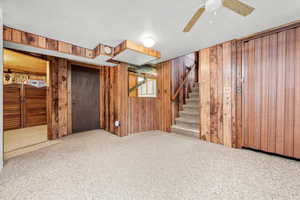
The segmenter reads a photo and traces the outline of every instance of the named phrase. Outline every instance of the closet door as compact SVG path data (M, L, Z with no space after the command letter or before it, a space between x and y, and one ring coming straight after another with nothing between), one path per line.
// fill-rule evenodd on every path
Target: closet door
M93 69L77 66L72 65L72 89L71 93L72 99L72 129L73 133L90 130L96 129L100 129L99 110L99 70Z
M3 126L4 124L4 130L8 130L22 128L22 112L21 99L22 101L21 94L21 88L22 88L20 84L12 84L8 85L3 86L3 100L4 98L3 107L3 115L4 121Z
M23 117L24 123L24 127L28 127L42 125L47 124L47 109L46 104L47 100L46 87L42 88L38 88L33 86L28 85L24 85L24 105L23 103L24 113Z
M245 147L283 155L293 157L300 158L300 28L296 28L248 41L243 44L243 73L244 77L243 92L243 143Z

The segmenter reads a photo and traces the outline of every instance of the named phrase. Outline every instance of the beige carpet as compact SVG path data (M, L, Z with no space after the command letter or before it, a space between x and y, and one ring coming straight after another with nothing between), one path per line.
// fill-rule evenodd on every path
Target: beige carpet
M10 152L14 150L40 143L47 141L47 125L43 125L41 126L37 126L19 129L12 130L6 131L4 133L4 152Z
M250 151L230 149L219 145L205 143L196 139L179 135L156 132L150 132L124 138L120 138L99 130L74 135L67 137L59 144L8 160L3 171L0 175L0 199L7 200L11 199L18 200L122 200L197 200L228 199L232 200L253 199L280 199L278 200L300 199L300 162Z

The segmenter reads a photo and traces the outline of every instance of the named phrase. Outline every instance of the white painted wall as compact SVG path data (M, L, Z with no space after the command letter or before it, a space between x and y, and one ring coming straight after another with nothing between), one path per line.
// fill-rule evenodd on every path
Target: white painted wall
M0 171L2 170L3 166L3 153L4 149L3 142L3 23L2 10L0 7Z

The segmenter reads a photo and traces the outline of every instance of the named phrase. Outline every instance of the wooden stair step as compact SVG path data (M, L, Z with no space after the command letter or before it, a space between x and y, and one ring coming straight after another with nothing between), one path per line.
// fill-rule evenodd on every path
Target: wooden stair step
M173 125L171 128L171 132L184 135L193 137L198 138L199 138L199 129L193 128L189 128L183 127L179 125Z

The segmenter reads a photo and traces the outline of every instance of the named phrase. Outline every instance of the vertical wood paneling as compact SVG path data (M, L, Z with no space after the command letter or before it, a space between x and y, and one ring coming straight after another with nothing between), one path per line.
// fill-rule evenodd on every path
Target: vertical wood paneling
M249 141L244 140L244 146L268 152L276 153L290 157L294 157L299 158L299 136L298 134L300 126L298 114L300 110L299 105L300 98L299 93L300 60L299 45L300 37L299 28L293 28L244 42L243 53L243 68L246 79L243 96L244 102L243 119L244 137L248 137Z
M248 48L249 52L248 57L248 63L247 68L248 66L247 72L248 76L247 79L247 83L248 97L246 97L248 102L248 109L247 107L248 113L248 124L249 122L248 129L248 146L254 148L255 148L254 134L253 134L255 131L254 126L255 128L254 120L255 122L255 112L251 112L254 110L255 110L255 87L250 83L253 83L255 79L255 74L254 76L255 70L254 72L255 66L254 68L255 47L253 39L252 41L249 41Z
M232 103L232 89L235 90L235 88L232 88L232 77L231 48L231 42L226 42L228 43L223 44L223 135L224 145L228 147L232 147L232 122L231 118L232 106L231 101Z
M255 84L255 95L254 93L255 98L254 103L255 107L254 130L254 135L253 133L254 141L254 148L259 149L260 149L261 143L261 119L262 112L261 114L262 96L262 64L261 60L262 56L262 40L261 38L254 40L255 46L254 70Z
M236 130L237 110L236 106L237 100L237 52L236 41L232 41L231 44L231 59L230 57L231 67L231 139L230 146L235 147L237 146L237 134Z
M161 63L157 66L158 74L158 80L157 84L158 90L158 99L157 108L159 111L159 128L161 131L170 132L170 130L172 122L172 116L171 111L172 113L171 102L171 71L172 62L170 61L166 61L168 62Z
M207 141L211 142L210 129L211 122L210 119L211 108L210 79L210 51L207 47L207 49L201 50L200 55L199 53L200 59L198 60L201 60L199 68L200 92L200 138Z
M262 54L261 58L262 66L261 65L262 70L261 89L262 89L261 102L262 102L261 107L261 139L260 137L261 143L261 148L265 151L269 150L268 149L268 119L269 111L268 113L269 104L268 106L269 100L268 86L269 78L269 68L269 49L270 51L269 42L269 36L265 36L267 37L262 38Z
M285 88L286 80L285 82L286 58L286 32L282 32L278 34L278 68L277 75L278 73L277 88L277 105L276 112L277 110L276 117L276 153L280 154L284 154L284 136L285 130L284 126L285 122Z
M239 57L240 64L238 65L238 55L236 41L232 41L220 45L201 50L199 53L199 85L200 97L199 101L200 109L200 129L201 139L214 143L223 144L229 147L242 147L242 136L237 136L237 122L241 123L241 108L239 109L240 117L237 117L238 110L237 103L238 100L237 95L237 81L239 78L241 85L241 75L242 59L240 54ZM242 105L240 95L240 106ZM241 55L241 48L239 52ZM238 71L238 67L239 65L240 69ZM241 135L241 129L239 133Z
M115 101L114 97L115 95L114 93L115 87L113 87L115 80L115 68L110 68L109 73L109 88L110 86L109 95L109 127L108 131L114 133L114 122L115 118L114 107Z
M99 79L100 83L99 92L99 112L100 128L103 129L105 128L105 96L105 91L107 86L105 84L105 72L106 68L104 67L99 70Z
M122 137L128 135L128 122L127 124L128 116L128 66L125 64L121 64L116 67L117 73L116 85L117 89L116 88L117 93L116 95L117 99L116 101L117 111L116 109L117 118L120 122L120 126L117 130L117 135Z
M67 130L68 120L68 88L67 86L68 64L66 59L58 59L58 115L59 133L59 137L66 136L68 132Z
M223 144L223 49L222 45L218 45L217 48L217 60L218 64L217 69L218 67L217 75L218 81L217 79L218 84L217 97L217 104L218 110L217 108L218 116L217 122L218 124L218 138L219 142L217 143Z
M67 133L68 135L72 134L72 99L71 88L72 90L71 85L72 81L71 76L71 64L68 63L67 74L67 104L68 110L67 127Z
M296 39L295 37L296 43L296 49L295 54L297 55L295 58L295 113L294 120L295 118L294 127L294 145L293 143L294 151L294 157L299 158L300 158L300 113L300 68L300 57L299 59L300 51L300 28L297 28L296 31Z
M248 72L249 68L248 64L249 58L249 42L245 42L247 43L242 44L242 76L243 80L242 91L243 95L242 102L242 127L243 135L242 133L243 146L249 146L249 102L248 104L249 98L249 89L248 82L249 84Z
M22 35L21 31L20 31L13 29L12 30L12 39L11 37L12 41L12 42L19 43L21 43L21 35Z
M285 117L284 148L284 154L291 157L293 156L294 142L293 143L294 137L294 109L295 87L294 83L295 77L295 52L296 48L295 43L295 36L296 30L292 29L287 31L287 43L286 72L285 76L286 84L285 90L286 90L286 96L285 102L286 100L285 109Z
M236 51L236 94L237 92L236 101L236 146L237 148L241 148L243 143L242 130L242 86L243 82L242 77L242 42L237 42Z
M220 143L220 142L218 138L218 67L217 50L217 46L210 48L209 57L210 81L210 101L211 99L210 106L210 129L211 141L214 143Z
M58 115L58 60L54 58L48 58L49 61L50 59L49 68L49 78L51 86L51 87L48 88L47 99L47 111L48 118L47 116L48 122L48 139L55 139L59 138L59 134Z
M156 105L158 101L157 98L132 98L134 97L128 99L128 110L129 114L128 121L128 130L129 134L132 134L147 131L155 130L159 130L158 124L157 121L159 111L157 109L157 105Z
M270 65L267 72L266 77L268 81L268 91L269 95L268 112L269 113L268 118L268 151L274 153L276 152L276 122L276 118L277 96L277 87L278 67L277 69L278 63L278 59L273 59L278 57L277 56L277 49L278 49L277 45L278 41L277 34L274 34L268 37L270 37L269 45L269 49L268 64Z

